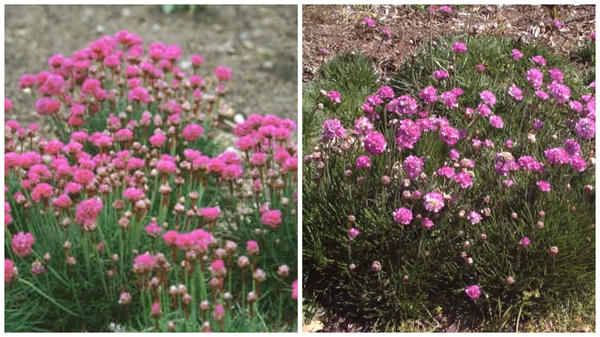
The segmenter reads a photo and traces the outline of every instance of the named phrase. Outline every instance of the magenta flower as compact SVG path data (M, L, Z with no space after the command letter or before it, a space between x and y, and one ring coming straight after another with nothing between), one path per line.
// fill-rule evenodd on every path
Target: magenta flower
M376 25L375 21L371 18L370 17L366 17L365 19L364 17L363 23L369 27L374 28Z
M291 286L292 290L291 296L293 300L297 300L298 298L298 280L295 280L292 284Z
M403 168L407 175L409 179L414 179L419 176L422 170L423 166L423 161L418 157L411 155L410 154L403 162Z
M543 73L537 68L530 68L526 73L526 79L529 81L533 88L538 89L540 89L542 85L543 81Z
M575 127L577 136L581 138L587 139L591 139L594 137L595 133L595 121L591 119L587 118L582 118L576 123Z
M215 77L220 81L228 81L232 79L232 70L229 68L225 66L217 66L214 70Z
M477 285L470 285L465 288L465 292L471 299L471 300L475 301L480 297L481 293L480 287Z
M419 98L421 98L426 104L430 104L434 102L438 99L437 95L437 91L435 87L431 86L429 86L425 88L419 93Z
M198 124L191 123L187 125L186 125L182 132L182 134L183 138L191 142L195 141L202 135L204 131L202 126Z
M8 259L5 259L5 274L4 278L5 280L5 284L6 284L12 280L13 278L17 273L17 269L12 260Z
M261 215L260 222L272 228L277 228L282 222L282 214L280 210L268 210L270 211L266 211Z
M75 221L81 224L91 226L95 225L97 216L99 215L103 207L103 204L101 200L96 198L84 200L77 206L75 217Z
M21 231L12 237L11 242L11 246L14 253L19 256L24 257L32 253L32 247L35 241L34 236L30 233L25 233Z
M147 234L152 237L154 238L158 237L161 233L163 229L160 226L159 227L155 221L152 221L144 228Z
M423 203L426 210L430 212L437 213L444 207L444 200L443 195L437 192L431 192L426 194L423 198Z
M341 123L337 118L332 120L326 120L323 125L323 131L321 139L323 141L327 141L345 137L345 130Z
M494 127L495 128L501 129L504 126L503 121L501 117L496 115L493 115L489 117L489 119L490 125Z
M440 128L440 140L449 146L453 146L459 141L460 137L459 131L456 129L448 125L446 125Z
M523 247L526 247L530 245L531 241L528 237L524 237L519 241L519 245Z
M467 45L462 42L455 42L452 46L453 51L457 53L463 53L467 51Z
M371 161L369 157L367 156L361 156L357 158L355 164L356 168L360 169L361 168L370 168L371 166Z
M482 91L479 95L483 102L487 105L494 107L497 101L496 102L496 97L493 92L492 92L488 90L484 90L486 91Z
M258 254L259 252L259 246L257 242L252 240L246 242L246 250L249 254L254 255Z
M348 232L348 236L350 240L354 240L360 233L360 231L359 230L354 228L350 228Z
M466 218L469 223L474 224L472 225L480 223L482 219L482 217L479 213L474 211L470 211Z
M546 65L546 61L544 57L540 55L535 56L531 57L531 61L532 61L537 64L541 66L545 66Z
M339 91L332 91L334 90L327 92L327 96L332 103L341 103L341 93L337 92Z
M520 102L523 98L522 90L515 85L514 84L509 87L508 94L516 100Z
M538 188L541 192L549 192L551 189L551 184L546 181L537 181L536 184Z
M514 61L518 60L524 56L524 55L521 51L517 49L513 49L511 53L512 53L512 57Z
M393 213L394 221L398 223L400 223L404 225L409 225L413 219L413 215L412 211L404 207L396 209Z
M421 135L421 131L419 126L413 121L409 119L400 120L400 122L398 127L396 143L399 150L406 148L413 149L414 145L419 139Z
M434 73L434 78L437 80L443 80L448 78L449 76L448 72L447 72L443 70L436 70Z
M360 117L355 120L354 125L354 131L359 135L363 135L363 136L372 131L373 131L373 125L369 120L368 118L364 117Z
M369 132L364 139L364 147L366 152L372 155L378 155L382 154L385 150L387 144L384 137L381 133L373 131L375 132Z

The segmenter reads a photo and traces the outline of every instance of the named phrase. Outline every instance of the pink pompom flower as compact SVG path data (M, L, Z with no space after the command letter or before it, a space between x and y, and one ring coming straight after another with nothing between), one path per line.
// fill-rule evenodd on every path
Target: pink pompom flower
M12 249L15 254L22 257L26 256L32 253L32 247L35 241L34 236L30 233L25 233L21 231L12 237L11 244Z
M264 212L261 216L260 221L264 224L272 228L277 228L282 222L282 214L280 210L269 210Z

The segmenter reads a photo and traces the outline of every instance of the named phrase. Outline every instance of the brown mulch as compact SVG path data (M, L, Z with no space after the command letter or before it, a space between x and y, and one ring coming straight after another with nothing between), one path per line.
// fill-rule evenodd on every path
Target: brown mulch
M430 39L453 34L468 33L506 36L526 43L535 42L549 46L554 52L569 55L575 46L588 39L590 34L595 32L595 5L575 6L548 6L530 5L508 6L452 6L452 13L437 13L430 15L424 6L357 5L353 6L343 5L317 6L307 4L303 9L303 82L311 82L324 60L333 55L358 51L376 60L375 67L384 77L394 72L405 56ZM375 30L388 29L392 35L391 40L382 39L381 35L364 28L363 19L368 16L374 18L377 24ZM555 19L562 20L563 28L559 30L551 23ZM321 47L327 49L328 55L324 56L318 51Z

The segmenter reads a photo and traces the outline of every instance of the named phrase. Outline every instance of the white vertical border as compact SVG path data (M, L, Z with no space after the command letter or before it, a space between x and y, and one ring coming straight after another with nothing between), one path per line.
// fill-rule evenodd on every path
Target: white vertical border
M303 225L303 209L302 205L303 195L303 171L302 167L303 159L302 136L303 132L302 119L302 76L303 62L302 58L303 42L302 5L299 1L297 10L298 14L298 22L297 27L298 31L297 64L297 103L298 147L298 160L300 161L299 170L297 170L298 177L298 232L298 260L297 264L298 268L298 332L301 333L303 324L303 312L302 308L303 296L302 264L303 260L302 239Z

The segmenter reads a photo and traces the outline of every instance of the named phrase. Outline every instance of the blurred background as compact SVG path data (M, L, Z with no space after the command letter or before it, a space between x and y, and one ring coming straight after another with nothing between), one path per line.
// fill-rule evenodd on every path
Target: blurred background
M217 65L225 65L232 69L234 89L228 98L235 111L247 115L253 113L270 113L296 120L297 112L297 6L229 6L183 5L121 6L56 5L48 6L29 5L21 6L5 6L5 97L13 100L14 108L5 119L17 119L21 122L33 122L39 119L34 108L34 96L19 91L17 83L20 76L25 73L36 73L46 69L47 58L54 54L61 54L70 57L74 51L86 47L88 43L104 35L112 35L120 30L129 30L143 37L145 48L150 42L161 41L167 44L180 44L184 53L179 65L188 61L191 54L198 53L204 56L205 62L199 75L210 76Z

